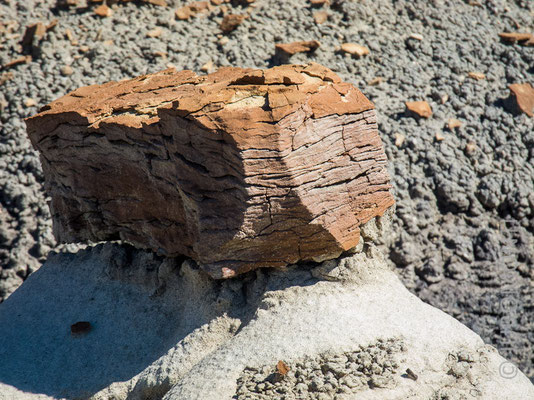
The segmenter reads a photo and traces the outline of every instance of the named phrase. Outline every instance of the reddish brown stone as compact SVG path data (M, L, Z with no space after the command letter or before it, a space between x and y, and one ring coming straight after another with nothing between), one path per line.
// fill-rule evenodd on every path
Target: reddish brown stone
M355 43L343 43L341 46L341 51L342 51L349 54L359 56L357 57L362 57L369 54L370 50L366 47Z
M22 64L28 63L32 61L32 57L28 55L29 56L22 56L15 59L5 64L3 67L6 69Z
M276 44L275 46L276 50L280 51L289 55L293 55L297 53L314 51L320 46L320 42L316 40L310 41L299 41L290 43L282 44Z
M406 114L407 114L416 118L429 118L432 114L432 110L429 104L425 101L416 101L412 102L405 102L406 110Z
M526 114L531 117L534 116L534 88L528 83L521 84L513 84L509 85L510 92L510 96L508 100L512 108L517 112L522 112Z
M104 17L110 17L112 14L113 13L111 8L104 4L100 5L101 6L96 7L94 11L97 16Z
M125 81L83 87L49 104L37 115L27 120L28 134L41 155L47 190L50 195L55 237L61 242L94 241L119 239L172 256L185 255L193 258L214 277L229 277L259 267L282 266L302 260L322 260L335 257L359 243L359 225L384 212L393 203L383 147L378 134L374 106L361 92L325 67L313 63L306 66L286 65L265 70L224 67L212 74L199 76L192 72L171 69Z
M324 11L318 11L313 14L313 17L316 24L321 24L327 21L329 16L328 12Z
M24 48L30 47L32 45L34 38L38 38L36 39L41 40L46 33L47 29L43 23L39 22L28 26L27 27L23 36L22 43L21 43Z
M244 20L247 16L246 15L236 14L229 14L224 17L220 25L220 30L221 28L222 32L227 33L231 32L237 28Z
M510 43L518 43L525 46L534 46L534 35L530 33L521 33L515 32L513 33L500 33L499 36L503 41Z

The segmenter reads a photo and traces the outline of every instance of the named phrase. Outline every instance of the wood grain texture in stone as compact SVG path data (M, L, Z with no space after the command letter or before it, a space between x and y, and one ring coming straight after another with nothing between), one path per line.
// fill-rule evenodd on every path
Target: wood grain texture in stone
M319 261L335 257L358 244L360 226L393 205L385 154L378 133L374 106L360 91L323 66L313 63L306 65L286 65L265 70L226 67L208 75L198 76L193 72L170 69L130 80L83 87L51 103L27 121L28 133L34 146L40 151L54 225L54 233L59 242L100 241L119 239L171 256L185 255L194 259L215 278L229 277L260 267L284 266L303 260Z

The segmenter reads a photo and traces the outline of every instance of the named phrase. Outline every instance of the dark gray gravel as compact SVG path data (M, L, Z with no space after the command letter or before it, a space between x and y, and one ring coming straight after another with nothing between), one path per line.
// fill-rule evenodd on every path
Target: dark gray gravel
M460 319L533 378L534 371L534 118L507 112L504 100L508 95L507 86L512 83L534 82L534 47L502 44L497 35L503 31L534 32L534 2L530 0L494 0L464 1L429 0L397 1L387 0L331 1L328 21L318 26L313 20L314 8L305 0L257 0L249 18L225 40L217 37L222 16L219 6L207 16L186 22L174 19L174 9L185 2L171 2L167 8L130 3L115 7L113 17L102 19L94 15L91 8L57 9L54 1L0 0L0 66L21 55L20 41L26 24L59 20L58 25L26 52L33 56L32 62L0 71L0 110L0 299L7 297L44 259L48 251L56 245L51 233L50 216L41 186L43 178L37 156L26 137L23 119L37 112L38 108L80 86L133 77L165 68L170 63L178 69L198 70L211 59L216 65L267 67L281 61L274 56L274 42L317 39L322 45L315 53L295 55L290 62L316 61L334 69L342 78L355 84L377 105L380 128L389 159L398 203L392 239L388 246L390 258L406 285L422 299ZM418 120L404 115L404 101L427 100L435 112L429 120ZM342 42L355 42L368 46L371 54L361 59L342 55L337 49ZM459 118L463 125L452 133L446 127L449 118ZM145 34L156 27L163 29L160 38L148 38ZM472 71L485 73L486 79L476 80L466 76ZM235 1L231 7L233 13L243 13L246 7ZM68 40L64 30L70 29L77 46ZM367 83L378 76L384 80L374 87ZM404 135L405 141L397 147L398 133ZM35 100L37 106L26 106L28 97ZM71 76L61 69L71 65ZM166 60L156 52L167 52ZM436 132L445 138L438 142Z

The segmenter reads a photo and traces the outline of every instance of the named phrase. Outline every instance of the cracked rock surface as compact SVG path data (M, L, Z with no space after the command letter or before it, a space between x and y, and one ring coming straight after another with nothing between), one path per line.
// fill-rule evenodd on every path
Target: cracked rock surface
M61 242L121 240L171 256L185 255L199 261L213 277L228 277L263 266L274 267L307 260L319 261L335 258L358 244L360 225L379 215L394 203L386 167L386 157L378 134L374 107L357 88L344 82L327 68L313 63L306 66L288 65L265 70L226 68L205 76L198 76L191 71L168 70L126 81L83 87L51 103L26 121L30 138L40 153L51 205L55 236Z

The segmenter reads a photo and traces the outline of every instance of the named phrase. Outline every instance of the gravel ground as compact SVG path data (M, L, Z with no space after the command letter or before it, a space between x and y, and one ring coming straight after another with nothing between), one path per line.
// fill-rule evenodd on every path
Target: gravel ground
M422 299L456 317L478 333L534 380L534 118L510 113L505 106L509 83L534 83L534 48L501 43L497 33L505 31L534 32L534 2L530 0L429 1L335 0L323 8L329 15L327 22L315 24L313 14L323 9L310 7L308 0L257 0L251 7L236 1L228 5L231 13L249 13L249 17L233 32L223 35L219 27L223 14L220 6L203 16L180 22L173 12L185 2L169 1L168 7L128 3L113 6L113 16L103 19L93 13L94 6L63 9L50 0L0 0L0 66L28 53L33 61L0 70L0 299L6 298L29 274L38 268L50 249L58 249L51 233L50 217L42 187L43 177L38 158L27 139L23 119L36 113L40 107L80 86L127 78L164 69L168 65L198 71L210 60L217 66L267 67L281 62L274 54L274 43L318 39L322 44L315 53L295 55L288 61L298 63L316 61L329 67L357 86L377 105L380 129L389 159L397 200L394 233L387 244L391 262L406 285ZM57 25L25 50L19 45L26 25L37 22L47 24L57 18ZM434 112L430 119L417 120L404 114L404 101L428 100ZM342 42L353 42L368 46L370 54L360 59L340 53L339 47ZM447 128L449 118L459 119L463 126L452 131ZM484 72L485 80L470 79L468 72ZM162 33L155 38L146 35L158 27Z

